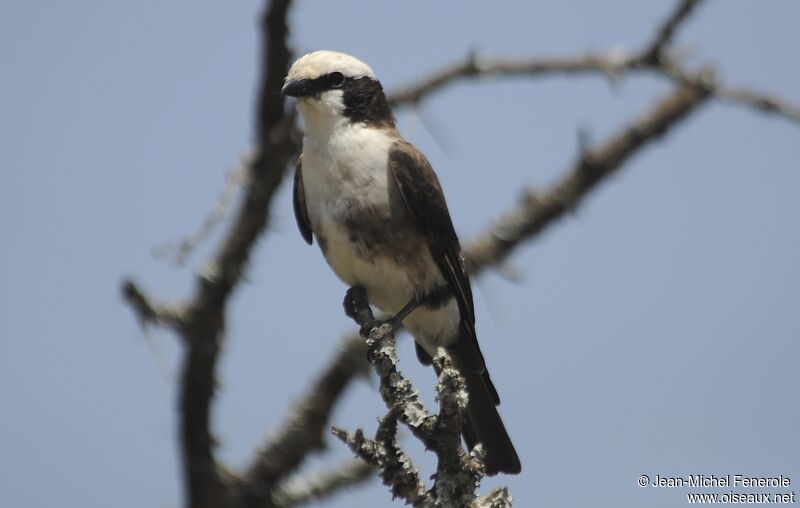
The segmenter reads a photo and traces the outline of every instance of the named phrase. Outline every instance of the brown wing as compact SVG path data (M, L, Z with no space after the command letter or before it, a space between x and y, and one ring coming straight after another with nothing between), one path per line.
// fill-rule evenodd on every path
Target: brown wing
M310 246L313 242L313 235L307 211L302 176L302 155L298 160L294 175L293 202L294 211L297 224L302 236Z
M461 328L460 339L447 349L457 358L462 367L471 371L482 372L485 368L484 361L478 345L474 325L475 321L473 299L470 283L461 254L460 244L452 223L441 186L429 162L415 147L403 141L397 141L389 152L389 170L408 210L420 231L424 234L432 256L439 268L446 282L456 299L461 315Z

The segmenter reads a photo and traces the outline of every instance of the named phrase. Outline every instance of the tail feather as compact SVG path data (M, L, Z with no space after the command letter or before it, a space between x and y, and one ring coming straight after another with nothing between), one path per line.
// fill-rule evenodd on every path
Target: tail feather
M485 461L486 474L491 476L499 473L516 474L521 471L521 465L518 456L496 407L497 395L487 371L480 373L463 373L466 382L469 399L463 430L464 438L470 450L480 442L486 454Z

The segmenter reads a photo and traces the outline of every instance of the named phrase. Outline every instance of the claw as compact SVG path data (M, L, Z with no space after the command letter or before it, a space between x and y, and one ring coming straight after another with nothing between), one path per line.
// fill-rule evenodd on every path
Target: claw
M356 321L356 314L354 297L353 292L355 288L351 286L346 292L343 302L344 311L347 316Z

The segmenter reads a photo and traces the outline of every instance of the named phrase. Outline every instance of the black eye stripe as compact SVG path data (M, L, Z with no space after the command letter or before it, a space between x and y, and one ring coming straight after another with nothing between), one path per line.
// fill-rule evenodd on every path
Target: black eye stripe
M341 88L347 79L342 73L336 72L326 74L311 80L306 80L307 85L310 90L316 93L320 93L328 90Z

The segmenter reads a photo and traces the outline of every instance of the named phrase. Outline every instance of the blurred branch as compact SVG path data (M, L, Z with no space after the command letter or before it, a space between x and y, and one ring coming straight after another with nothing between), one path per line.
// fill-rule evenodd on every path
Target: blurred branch
M273 0L269 5L262 20L262 73L256 122L256 150L246 167L248 182L239 208L228 231L208 266L198 277L195 292L181 308L187 309L179 322L162 318L158 306L148 302L133 283L126 284L124 292L126 299L142 318L169 326L183 338L185 348L180 383L179 408L181 449L186 497L186 505L194 508L226 506L232 480L226 476L218 466L214 456L214 441L210 429L210 406L214 395L216 366L225 327L226 308L230 295L238 284L248 262L252 248L268 223L270 202L292 158L299 148L293 138L294 115L284 113L284 102L280 90L290 62L286 16L290 0Z
M179 307L153 303L133 281L129 280L124 280L121 290L123 297L135 312L140 322L143 326L153 324L171 327L180 327L185 319L186 310Z
M492 228L471 241L464 253L468 268L474 274L489 266L502 262L512 250L523 241L540 233L557 219L576 208L587 194L599 183L617 171L633 155L662 136L688 116L708 99L708 91L706 87L689 84L679 86L599 147L586 150L550 191L540 195L533 189L526 190L518 205L503 215Z
M702 0L680 0L674 10L658 28L651 42L638 52L632 52L616 49L601 53L587 53L582 55L558 57L524 57L520 58L486 57L471 52L463 59L447 66L393 92L388 95L390 103L395 106L405 106L417 104L434 93L462 79L476 79L523 76L532 78L556 75L601 74L614 79L633 72L646 72L655 73L679 83L693 82L697 86L704 86L710 94L723 102L753 109L759 112L777 115L800 125L800 106L773 94L753 89L730 87L718 79L698 81L693 73L682 67L678 58L668 53L669 48L679 27L689 19ZM705 66L705 74L717 74L711 66Z
M642 63L622 53L608 54L591 53L577 56L508 58L502 57L492 58L481 56L471 51L464 60L459 61L388 94L388 100L395 107L416 104L441 89L463 79L469 79L522 76L531 78L549 75L604 73L610 75L625 71L643 68Z
M327 471L305 475L295 479L279 488L275 495L275 506L279 508L289 508L303 505L316 500L327 498L344 489L355 486L372 478L375 472L374 468L362 460L351 460L346 463Z
M714 94L720 101L752 108L757 111L782 117L800 125L800 106L799 106L777 96L771 95L754 90L740 87L735 88L719 86L714 90Z
M688 19L694 10L703 0L681 0L677 5L675 9L665 20L661 26L657 29L653 40L642 52L640 57L643 61L647 61L657 65L665 51L672 41L675 33L681 23Z

